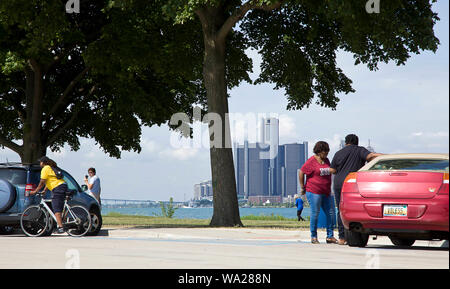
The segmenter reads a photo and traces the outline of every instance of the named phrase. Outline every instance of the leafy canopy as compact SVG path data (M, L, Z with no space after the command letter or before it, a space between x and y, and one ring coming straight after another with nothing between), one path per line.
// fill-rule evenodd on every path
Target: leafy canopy
M66 142L74 150L80 149L79 137L93 137L107 153L118 158L122 150L140 151L141 125L160 125L168 120L173 113L180 111L189 111L193 103L200 102L204 93L200 82L196 81L201 75L201 35L192 35L191 31L196 30L195 23L175 28L170 21L165 20L156 2L136 1L134 6L124 6L112 5L113 1L81 1L82 14L67 14L64 10L65 6L62 1L19 0L15 1L0 1L0 145L18 149L17 141L23 140L28 132L26 123L32 116L32 108L38 106L42 109L41 137L42 145L58 151ZM30 96L40 94L26 83L38 76L30 71L31 63L42 70L41 80L43 84L41 103L32 102Z
M227 49L237 49L236 54L244 54L248 48L256 49L262 56L261 73L255 83L273 83L276 89L284 89L288 100L288 109L301 109L310 105L314 99L317 104L335 109L339 100L337 94L354 92L351 81L337 65L336 60L338 50L354 54L355 64L365 64L371 70L377 70L379 63L393 61L398 65L404 65L411 56L425 50L437 51L439 40L434 36L433 26L440 19L431 9L435 0L397 0L381 1L381 10L379 14L368 14L365 8L367 1L357 0L336 1L322 0L259 1L181 0L167 0L162 5L165 14L180 27L192 21L198 21L196 14L199 9L219 9L225 19L236 15L240 15L238 23L227 37ZM239 77L233 80L234 86L243 80L249 81L247 72L252 72L251 61L244 71L239 71ZM227 59L227 65L231 65L240 58ZM277 3L282 4L275 9L267 9ZM239 39L233 37L239 34Z

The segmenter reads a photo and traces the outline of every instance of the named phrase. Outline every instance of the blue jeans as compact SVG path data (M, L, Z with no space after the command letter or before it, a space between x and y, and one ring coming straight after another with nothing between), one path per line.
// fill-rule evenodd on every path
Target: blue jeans
M325 212L327 225L327 238L333 237L333 228L332 217L333 213L331 203L332 198L326 195L316 194L310 192L306 192L306 196L310 205L311 213L310 220L310 224L311 238L317 238L317 229L319 213L321 208Z

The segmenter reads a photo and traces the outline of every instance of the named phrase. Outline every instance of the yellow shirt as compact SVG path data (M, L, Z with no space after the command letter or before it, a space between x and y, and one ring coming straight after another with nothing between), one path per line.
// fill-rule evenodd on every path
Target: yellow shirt
M52 168L48 165L47 165L43 167L41 171L41 179L44 179L46 182L46 187L50 190L52 190L58 186L66 182L62 179L57 179L55 174Z

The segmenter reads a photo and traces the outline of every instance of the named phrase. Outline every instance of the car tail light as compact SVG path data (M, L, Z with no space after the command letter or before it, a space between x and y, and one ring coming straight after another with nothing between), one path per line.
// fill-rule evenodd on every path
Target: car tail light
M449 173L444 173L443 178L443 183L437 194L440 195L449 195Z
M25 196L29 196L29 193L34 190L36 189L36 185L32 184L26 184L25 189Z
M349 173L344 181L342 192L344 192L348 193L353 192L355 193L359 191L357 183L357 173Z

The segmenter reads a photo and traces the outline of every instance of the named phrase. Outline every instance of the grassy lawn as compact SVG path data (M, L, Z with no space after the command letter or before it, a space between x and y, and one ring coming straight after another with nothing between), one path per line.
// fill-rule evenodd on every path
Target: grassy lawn
M124 215L117 213L110 213L103 216L103 225L106 227L138 227L161 228L189 228L202 227L207 228L209 226L210 219L183 219L146 216ZM309 228L309 220L300 222L295 219L290 219L279 216L275 216L251 216L241 217L242 222L245 227L252 228L267 228L288 229Z

